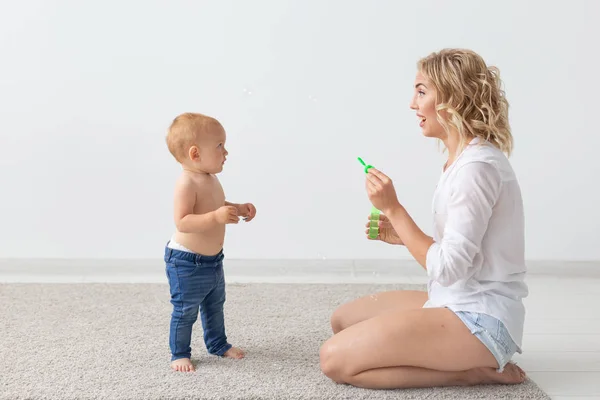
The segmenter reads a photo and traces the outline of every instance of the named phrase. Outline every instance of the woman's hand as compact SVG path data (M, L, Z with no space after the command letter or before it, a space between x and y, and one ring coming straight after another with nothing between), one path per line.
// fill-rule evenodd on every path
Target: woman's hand
M366 186L368 196L373 206L377 208L386 214L390 214L390 212L400 206L392 180L380 171L374 168L370 168L367 173Z
M366 226L367 228L365 232L369 240L379 240L385 242L389 244L398 245L403 245L402 241L389 220L384 214L380 214L378 223L379 229L379 233L376 239L371 239L369 236L369 232L370 222L367 222ZM371 216L369 216L369 221L371 220Z

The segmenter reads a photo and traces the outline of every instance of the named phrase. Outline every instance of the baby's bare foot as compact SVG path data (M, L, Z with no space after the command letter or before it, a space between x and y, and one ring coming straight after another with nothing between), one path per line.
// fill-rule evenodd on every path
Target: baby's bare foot
M223 356L224 357L236 359L241 359L245 357L245 353L244 351L240 349L235 347L232 347L224 353Z
M174 371L185 372L191 372L195 371L195 369L189 358L182 358L176 360L171 363L171 367Z
M514 363L508 363L505 367L503 373L498 373L495 368L478 368L471 371L471 384L516 384L523 383L526 378L526 373Z

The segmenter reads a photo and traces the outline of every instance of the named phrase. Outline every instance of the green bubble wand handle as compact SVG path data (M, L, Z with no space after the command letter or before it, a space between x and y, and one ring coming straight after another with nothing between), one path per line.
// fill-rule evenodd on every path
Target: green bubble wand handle
M371 211L371 215L369 227L369 238L374 239L378 238L379 230L379 221L380 211L376 207L372 206ZM358 161L365 167L363 172L367 173L369 168L373 168L373 165L368 165L358 156Z
M363 158L358 157L358 161L365 167L364 170L365 173L367 173L369 168L374 168L372 167L374 166L365 164L365 162L361 159Z

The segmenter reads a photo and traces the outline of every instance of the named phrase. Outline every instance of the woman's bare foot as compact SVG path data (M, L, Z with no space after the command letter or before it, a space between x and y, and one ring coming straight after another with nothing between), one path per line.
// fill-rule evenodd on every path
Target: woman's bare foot
M503 373L498 373L495 368L479 368L468 371L469 383L473 385L482 384L516 384L523 383L526 378L526 373L514 363L508 363L505 367Z
M245 353L244 351L240 349L235 347L232 347L224 353L223 356L224 357L235 359L241 359L245 357Z
M195 371L195 369L189 358L182 358L176 360L171 363L171 367L174 371L187 372L191 372Z

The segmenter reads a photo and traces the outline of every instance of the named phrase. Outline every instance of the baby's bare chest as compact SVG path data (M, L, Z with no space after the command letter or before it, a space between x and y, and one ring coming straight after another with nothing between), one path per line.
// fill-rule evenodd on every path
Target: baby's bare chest
M196 203L194 213L202 213L215 210L224 205L225 199L224 191L221 185L218 181L213 181L198 188L196 195Z

